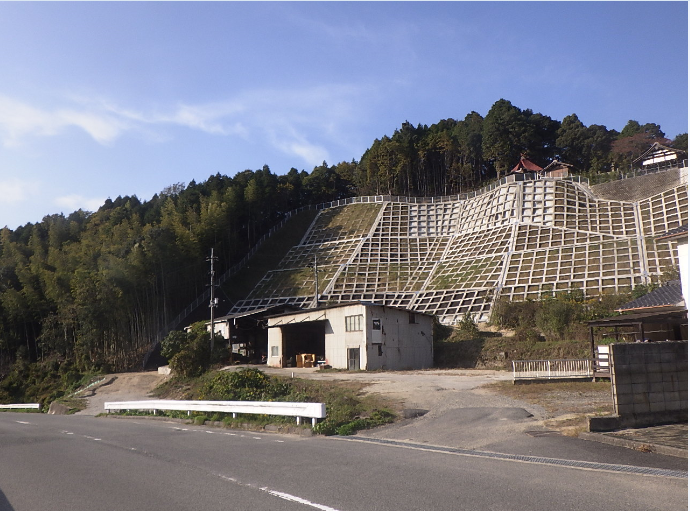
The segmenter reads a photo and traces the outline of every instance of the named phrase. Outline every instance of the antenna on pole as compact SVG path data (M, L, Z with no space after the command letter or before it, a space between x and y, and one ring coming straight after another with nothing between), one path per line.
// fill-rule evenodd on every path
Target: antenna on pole
M214 298L215 285L214 281L215 277L214 263L218 258L214 256L213 248L212 248L210 257L205 260L210 261L210 302L209 304L211 316L211 325L210 348L212 353L214 346L214 338L215 334L214 321L214 310L217 305L217 299Z

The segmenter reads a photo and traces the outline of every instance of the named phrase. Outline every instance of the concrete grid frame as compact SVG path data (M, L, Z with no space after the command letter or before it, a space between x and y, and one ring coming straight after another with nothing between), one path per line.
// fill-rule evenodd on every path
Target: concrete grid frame
M616 198L615 187L604 194L583 179L553 178L518 181L506 180L468 198L448 197L429 199L371 197L321 210L301 242L290 250L277 268L267 273L246 300L239 301L230 312L235 313L282 303L308 306L314 297L314 273L305 268L316 256L319 266L320 292L324 302L370 301L436 315L445 324L454 324L469 312L477 321L488 321L493 304L499 295L514 301L537 299L546 294L579 289L588 297L627 291L637 285L657 279L672 266L677 242L655 240L656 236L688 222L687 167L659 175L660 186L649 186L649 196L637 189L632 199L622 193ZM624 182L620 189L635 189L634 183Z

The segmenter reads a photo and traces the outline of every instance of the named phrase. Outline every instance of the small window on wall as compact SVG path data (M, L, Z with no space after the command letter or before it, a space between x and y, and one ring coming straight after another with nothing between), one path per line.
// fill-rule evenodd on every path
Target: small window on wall
M363 330L362 326L363 322L363 315L355 315L351 316L345 316L345 326L347 332L357 331L361 331Z
M274 357L278 357L279 355L279 347L277 346L271 346L271 356Z
M415 324L417 323L416 318L416 314L413 312L409 312L408 316L409 320L409 324Z
M373 323L372 326L373 330L381 330L381 320L379 319L373 319Z

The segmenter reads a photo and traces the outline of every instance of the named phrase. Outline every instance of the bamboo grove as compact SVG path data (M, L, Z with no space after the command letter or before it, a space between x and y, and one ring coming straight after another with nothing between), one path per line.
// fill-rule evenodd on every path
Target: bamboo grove
M77 211L69 215L52 215L35 224L0 231L0 378L15 360L68 360L82 370L98 369L121 370L137 366L153 338L160 334L166 323L206 289L208 266L205 259L214 247L220 271L241 259L260 236L292 210L309 205L357 195L385 194L419 196L444 195L470 191L504 175L524 155L543 167L554 158L573 165L576 171L589 176L627 167L634 158L656 141L687 151L687 133L668 141L658 125L630 121L620 133L599 125L585 126L574 113L559 121L499 99L484 117L473 111L462 120L445 119L429 127L406 122L390 136L375 140L359 160L329 166L326 162L309 172L293 168L279 176L266 166L257 171L247 170L230 177L218 174L201 183L173 184L145 202L132 195L108 200L95 212Z

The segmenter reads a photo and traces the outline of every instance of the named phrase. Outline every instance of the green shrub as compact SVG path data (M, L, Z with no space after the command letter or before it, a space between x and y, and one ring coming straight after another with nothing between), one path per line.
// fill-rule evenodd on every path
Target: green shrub
M522 342L532 344L540 341L541 339L538 331L531 327L521 326L516 329L515 334L516 339Z
M199 376L204 372L205 366L197 353L192 350L182 350L170 359L169 364L172 371L177 374L186 378Z
M199 398L209 400L265 401L272 401L281 399L288 395L291 389L289 385L276 378L272 378L256 368L246 368L237 371L217 372L203 384L199 392Z
M472 317L468 312L458 324L457 332L456 337L459 337L459 340L473 339L479 336L479 329L477 325Z
M189 331L183 332L171 332L161 343L161 353L168 358L172 371L183 377L193 377L200 376L212 365L227 359L229 354L226 342L219 333L214 336L214 348L212 353L210 346L210 334L206 329L205 321L193 324Z
M582 308L582 304L574 301L567 301L560 299L549 299L541 302L540 307L535 317L536 325L547 337L553 338L564 339L569 332L572 325L580 319Z
M497 300L492 312L491 323L497 326L505 328L516 329L521 326L535 327L535 317L539 308L539 303L530 300L522 302L511 302L506 298L502 297Z
M169 360L188 346L189 340L186 332L182 331L171 331L161 342L161 355Z

